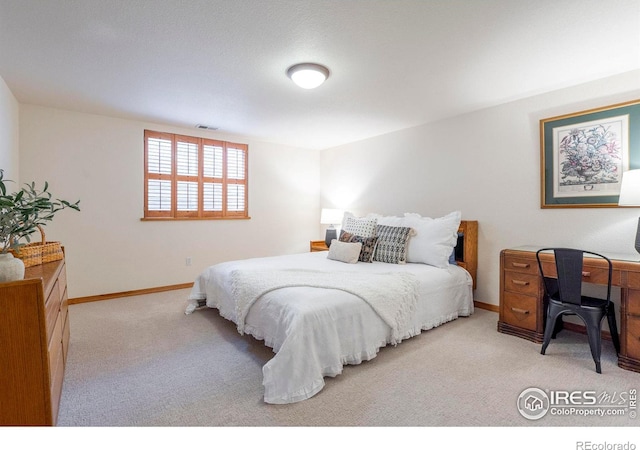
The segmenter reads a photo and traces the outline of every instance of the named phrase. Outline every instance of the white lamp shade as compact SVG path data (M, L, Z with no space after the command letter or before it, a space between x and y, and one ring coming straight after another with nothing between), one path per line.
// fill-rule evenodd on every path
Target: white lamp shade
M300 87L307 89L312 89L321 85L329 76L329 72L326 67L312 63L301 63L303 64L298 64L291 67L287 70L287 74L292 80L295 83Z
M344 210L323 208L321 212L321 224L329 224L327 225L341 224L344 216Z
M640 206L640 169L636 170L631 170L623 173L621 186L618 204L621 206Z

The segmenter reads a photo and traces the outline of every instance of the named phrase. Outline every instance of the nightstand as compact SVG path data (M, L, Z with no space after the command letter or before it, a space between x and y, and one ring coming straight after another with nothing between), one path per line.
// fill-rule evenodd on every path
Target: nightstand
M325 251L329 250L329 249L324 240L321 240L317 241L310 241L310 251L312 252Z

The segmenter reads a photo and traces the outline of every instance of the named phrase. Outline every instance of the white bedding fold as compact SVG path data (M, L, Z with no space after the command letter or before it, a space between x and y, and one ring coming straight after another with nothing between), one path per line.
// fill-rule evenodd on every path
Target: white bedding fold
M274 290L290 287L306 287L341 290L353 294L366 302L392 330L390 344L396 345L408 331L416 309L418 281L415 275L410 273L379 273L373 274L350 272L329 272L313 270L286 269L282 270L232 270L231 275L232 294L235 302L237 328L240 334L244 334L246 316L253 303L265 294Z

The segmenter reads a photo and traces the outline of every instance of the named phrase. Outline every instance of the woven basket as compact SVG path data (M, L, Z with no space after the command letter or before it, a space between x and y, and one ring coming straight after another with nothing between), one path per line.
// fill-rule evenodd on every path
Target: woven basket
M41 234L41 242L37 243L36 242L24 245L13 251L14 256L22 260L25 266L26 267L30 267L63 259L64 256L60 242L46 242L46 237L43 229L39 225L37 227Z

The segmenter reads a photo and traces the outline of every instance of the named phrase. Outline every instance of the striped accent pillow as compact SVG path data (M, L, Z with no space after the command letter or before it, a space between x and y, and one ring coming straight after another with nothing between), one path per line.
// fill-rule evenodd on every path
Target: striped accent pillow
M395 264L406 264L406 259L408 242L413 230L409 227L405 227L381 225L376 225L376 232L378 240L375 248L374 261Z

